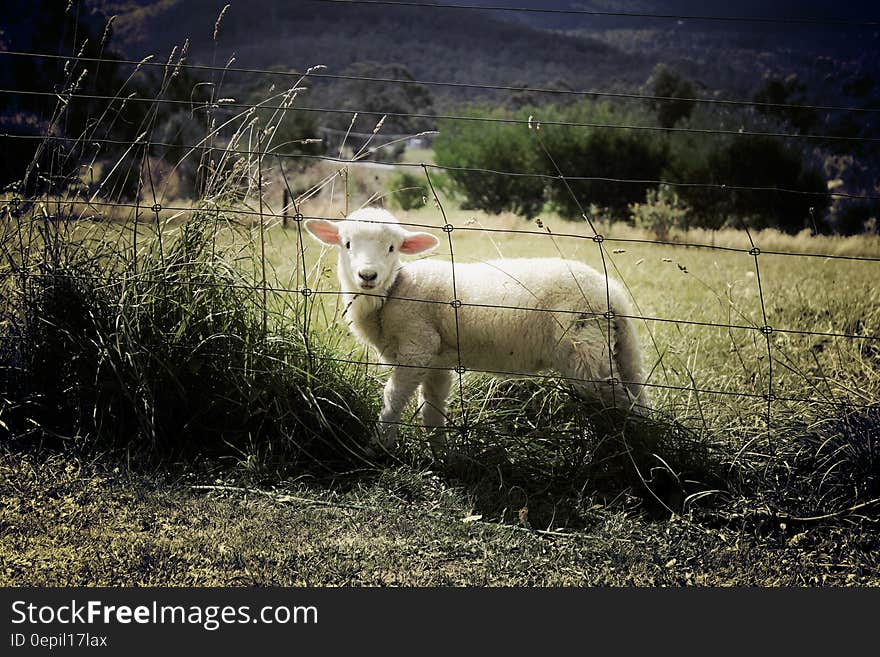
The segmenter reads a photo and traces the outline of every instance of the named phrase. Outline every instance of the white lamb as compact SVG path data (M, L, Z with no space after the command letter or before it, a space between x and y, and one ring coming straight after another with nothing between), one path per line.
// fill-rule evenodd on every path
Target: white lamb
M355 211L342 221L306 220L305 227L319 241L339 248L338 275L353 335L377 350L381 361L394 367L384 390L384 404L379 419L379 441L386 446L395 440L402 413L417 387L424 426L435 428L446 426L446 409L455 367L504 375L526 375L554 369L578 388L617 406L643 411L649 408L637 335L628 301L620 285L583 263L558 258L508 259L468 264L428 259L402 263L399 255L415 255L435 248L440 241L429 233L407 231L389 212L371 207Z

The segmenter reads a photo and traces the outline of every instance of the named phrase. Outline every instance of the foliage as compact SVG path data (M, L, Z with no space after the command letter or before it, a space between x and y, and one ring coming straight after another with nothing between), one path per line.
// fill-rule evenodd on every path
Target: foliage
M716 207L716 211L741 218L754 228L774 227L789 233L796 233L810 225L810 216L822 216L830 204L826 182L819 171L807 165L802 154L777 139L766 137L744 137L734 138L726 147L713 152L709 158L708 165L713 182L731 187L774 187L802 192L806 194L778 192L761 190L731 189Z
M693 110L694 102L688 99L695 97L695 90L692 83L684 79L680 75L661 63L656 66L648 82L648 86L652 95L665 98L650 101L649 106L656 112L657 122L661 127L670 128L680 121L689 118Z
M616 215L623 216L628 204L643 199L649 183L618 182L612 179L657 179L664 165L667 152L661 136L635 131L560 125L555 123L594 123L603 124L639 120L635 116L614 111L608 104L583 102L562 107L525 108L514 115L497 109L469 108L469 115L483 114L495 119L516 118L516 123L447 122L434 145L438 164L456 167L489 169L490 172L450 171L450 175L465 199L465 207L479 209L492 213L511 211L531 218L541 211L546 200L564 217L573 219L581 217L582 209L591 204L607 207ZM560 173L566 177L597 178L597 180L570 180L567 185L558 179ZM533 174L518 176L505 176L495 171Z
M365 79L343 79L331 85L315 88L315 95L323 105L337 109L351 110L351 113L339 113L324 118L325 125L338 131L370 134L383 116L381 134L402 135L415 134L432 128L432 123L426 119L409 114L432 114L434 110L433 96L428 88L420 84L386 84L380 85ZM342 70L342 74L354 78L386 78L413 81L414 77L405 64L383 64L367 61L359 61ZM352 123L353 113L358 114Z
M418 176L405 171L400 171L391 176L386 183L386 189L391 201L391 205L406 211L413 210L423 206L430 193L424 176Z
M737 227L767 228L772 227L793 234L816 225L821 231L830 202L826 180L820 171L811 165L807 154L799 148L772 137L741 135L730 137L721 135L701 142L687 136L672 140L671 156L666 175L669 180L680 180L695 184L678 187L678 195L693 210L689 225L715 229L727 224Z
M755 108L761 113L780 117L800 132L805 133L809 132L819 121L815 110L798 107L778 107L773 105L802 105L807 103L806 86L794 73L784 78L769 76L765 77L763 84L754 97L755 102L759 103Z
M540 165L541 157L527 127L521 124L487 123L479 121L446 121L441 124L440 133L434 142L435 157L438 164L445 166L519 172L535 172ZM534 177L506 176L491 172L450 170L448 174L463 198L463 208L480 209L494 214L509 211L531 218L540 212L544 204L544 181ZM501 110L475 106L463 110L466 116L486 115L499 120L509 116Z
M548 200L563 217L574 219L579 218L583 210L590 204L608 207L616 218L625 217L628 204L641 201L651 183L646 181L659 179L667 158L667 150L663 135L649 131L563 126L543 123L539 134L543 145L541 170L551 176L584 177L596 180L571 180L566 184L555 179L547 187ZM625 113L603 103L583 102L563 109L558 112L535 112L543 119L552 117L564 122L625 125L644 123L643 118L637 112Z
M661 185L657 188L647 190L645 202L630 204L631 219L635 226L647 229L660 241L668 241L672 228L680 228L687 229L687 219L690 211L681 201L679 197L669 185Z
M87 98L76 98L65 104L64 111L58 111L55 97L43 95L48 91L74 91L86 95L115 95L124 83L127 72L114 62L119 57L108 48L108 37L103 16L89 12L75 12L68 2L66 10L54 0L12 0L4 3L4 17L10 20L3 34L6 49L42 53L77 52L86 57L101 57L105 61L90 65L91 70L60 59L33 57L7 58L0 70L0 86L24 93L0 94L0 126L12 135L53 135L63 139L76 138L90 130L106 111L106 102ZM66 187L78 174L79 155L69 142L61 141L58 148L53 147L50 156L42 141L12 138L4 141L4 163L0 170L0 188L12 182L22 182L25 194L31 194L38 190L54 191Z

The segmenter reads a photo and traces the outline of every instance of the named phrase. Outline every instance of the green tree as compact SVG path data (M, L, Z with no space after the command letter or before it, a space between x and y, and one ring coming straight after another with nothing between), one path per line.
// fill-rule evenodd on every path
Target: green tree
M620 218L628 216L628 205L644 200L647 189L653 185L647 181L659 179L667 160L666 137L655 132L602 127L567 126L543 124L540 129L542 170L552 176L591 178L596 180L555 180L547 187L548 200L561 215L572 219L580 217L581 209L591 204L609 208L613 216ZM622 113L605 104L586 101L563 109L558 115L562 122L608 125L644 122L644 118L632 113Z
M446 121L441 124L439 134L433 143L437 163L444 166L474 168L525 173L538 173L541 161L528 127L522 124L487 123L480 121ZM450 170L449 174L457 191L463 196L463 208L477 209L496 214L509 211L531 218L540 212L544 204L544 179L525 176L509 176L490 172ZM462 111L465 115L501 118L509 116L500 110L473 106Z
M819 122L815 111L807 108L795 107L778 107L773 105L800 105L806 103L806 86L801 82L796 74L792 74L784 78L772 77L765 78L764 83L754 97L755 103L767 103L771 105L757 105L757 110L764 114L781 118L802 133L808 132Z
M754 228L772 227L790 233L795 233L814 224L821 225L830 202L825 178L818 170L808 164L804 152L777 138L745 135L726 140L708 150L704 160L695 159L688 165L679 167L688 182L707 183L709 187L681 187L679 193L696 215L697 224L715 228L725 222L739 225L743 222ZM766 189L741 189L750 187Z
M432 114L434 110L433 96L426 86L412 83L400 84L393 83L383 84L368 80L346 79L329 83L315 89L319 101L330 107L345 109L361 113L352 127L353 132L371 133L382 116L389 113L382 126L381 133L401 135L418 133L433 128L431 120L416 116L405 116L411 114ZM414 76L406 66L399 64L379 64L372 62L358 62L345 69L344 76L398 79L412 81ZM353 115L342 113L327 117L325 126L338 130L348 130Z
M693 110L694 102L690 99L695 97L695 89L692 83L684 79L678 74L662 63L657 65L648 81L648 86L652 94L663 99L649 101L649 105L656 114L658 124L665 128L670 128L680 121L689 118Z

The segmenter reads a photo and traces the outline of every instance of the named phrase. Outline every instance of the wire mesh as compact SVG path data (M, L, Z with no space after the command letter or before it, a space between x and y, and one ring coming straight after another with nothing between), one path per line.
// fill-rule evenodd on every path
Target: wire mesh
M57 103L41 135L0 133L0 139L38 141L36 162L44 150L52 155L47 172L32 164L25 173L25 180L41 175L51 178L71 160L91 168L107 147L122 147L138 165L137 186L133 201L114 200L101 189L40 195L27 192L27 184L4 195L2 208L6 235L14 234L18 253L5 246L8 269L1 275L24 286L47 276L32 269L32 247L40 243L39 232L51 224L101 218L106 210L130 209L132 271L119 274L134 277L141 284L167 284L139 274L138 257L155 242L161 258L168 248L169 230L192 214L213 215L216 227L231 220L257 227L258 235L257 277L252 281L224 284L262 295L263 334L270 335L269 293L298 296L302 334L309 362L324 360L356 365L446 371L450 368L317 353L310 344L313 319L324 299L344 296L312 265L311 281L308 252L313 248L303 234L304 220L340 218L304 212L305 195L295 193L285 163L321 161L341 166L324 184L332 183L371 152L368 143L352 158L282 151L285 145L271 145L255 111L365 115L385 117L516 125L531 132L555 173L374 160L373 164L421 169L439 218L433 223L399 221L401 227L441 230L446 236L450 262L452 299L411 298L362 292L360 296L450 306L455 319L459 420L445 429L466 432L471 426L466 413L465 374L470 373L559 381L568 384L609 384L614 395L619 384L641 384L654 390L739 398L764 402L766 435L772 450L775 404L786 403L855 408L875 406L874 398L823 396L800 396L781 391L778 380L781 367L796 372L773 343L774 336L797 336L873 343L880 337L866 330L820 330L818 326L773 326L768 309L773 301L765 288L767 274L761 263L766 256L847 261L866 267L880 260L874 256L763 249L744 223L749 248L602 234L571 183L586 182L704 188L727 194L742 191L790 195L820 195L809 191L768 186L577 175L561 169L530 119L294 106L292 102L306 77L352 80L374 84L416 84L500 91L521 91L642 100L682 100L712 104L869 113L878 109L819 104L775 103L707 98L685 98L588 90L578 91L472 83L327 74L311 70L301 74L239 67L188 64L181 53L165 62L16 51L5 51L0 56L60 60L67 66L66 78L54 90L0 89L3 96L56 98ZM460 297L456 276L456 250L454 233L526 237L555 240L593 241L605 280L606 310L477 303ZM620 274L610 248L614 244L708 250L722 254L747 256L753 264L760 320L728 322L679 317L662 317L642 312L617 314L612 308L610 282L613 268ZM609 379L577 378L558 373L465 367L462 358L459 311L468 308L486 312L523 311L605 319ZM665 382L621 380L615 373L613 334L615 317L643 322L658 353L658 366L664 358L649 324L749 332L759 341L766 356L765 375L757 376L753 390ZM431 173L453 171L511 178L534 178L563 185L588 229L587 233L452 224ZM149 110L134 139L120 139L99 131L103 122L96 119L85 134L70 137L56 127L73 102L107 103L99 119L117 116L126 104L171 105L206 114L206 137L195 143L172 143L155 139L157 113ZM168 203L155 181L150 148L184 148L184 158L198 156L202 164L217 156L226 163L234 156L243 158L245 170L238 180L249 188L243 193L231 193L232 201L204 197L193 203ZM170 83L179 70L184 69L293 77L297 82L283 93L256 104L212 97L205 101L168 97ZM163 76L155 96L83 93L75 80L77 63L103 63L162 69ZM576 129L683 132L703 137L740 135L800 141L877 143L880 137L804 134L791 132L667 127L599 122L547 121L542 124ZM292 218L295 230L294 285L270 281L266 233ZM275 160L285 192L284 206L275 212L265 195L267 160ZM840 199L880 200L877 194L854 194L831 190L821 194ZM403 2L359 2L365 4L462 9L470 7ZM235 138L218 145L218 135L237 122ZM700 20L763 21L759 18L690 16ZM873 26L873 22L829 21L838 25ZM211 281L187 280L182 285L211 286ZM619 12L576 12L620 16ZM393 422L402 426L418 426L412 422ZM488 9L514 11L503 6Z

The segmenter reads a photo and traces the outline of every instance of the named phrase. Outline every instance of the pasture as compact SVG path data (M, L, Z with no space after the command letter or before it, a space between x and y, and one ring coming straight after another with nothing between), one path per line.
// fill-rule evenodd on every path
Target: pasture
M61 304L38 285L16 288L19 279L7 272L6 301L35 302L43 315L15 325L18 332L41 322L65 335L44 349L87 343L99 361L113 364L92 380L72 377L76 420L38 412L40 399L7 400L2 421L21 430L2 454L3 584L504 584L877 584L878 413L878 288L880 238L787 236L775 231L688 231L660 243L643 230L593 217L603 253L590 226L545 213L538 222L465 210L447 195L396 217L442 237L434 256L463 262L508 257L562 256L591 264L625 283L634 301L657 414L635 425L575 397L565 382L553 378L499 379L468 371L452 391L448 455L434 460L412 407L398 447L377 457L363 453L387 373L346 332L333 254L310 239L294 220L280 225L280 180L265 193L262 223L252 198L246 214L165 209L158 222L143 218L136 237L125 216L74 213L46 222L39 205L30 209L30 273L74 282L84 308ZM306 216L340 217L369 199L381 172L352 166L342 191L327 189L298 209ZM186 391L175 406L162 397L162 387ZM6 306L7 337L16 311ZM7 230L7 249L22 236Z

